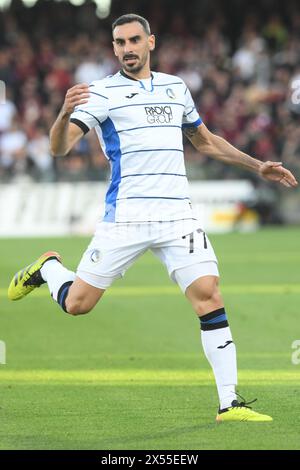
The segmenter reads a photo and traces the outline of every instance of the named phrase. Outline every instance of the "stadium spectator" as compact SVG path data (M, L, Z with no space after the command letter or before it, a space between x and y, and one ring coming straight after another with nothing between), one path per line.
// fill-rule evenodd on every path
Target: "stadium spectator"
M5 132L7 132L10 128L12 124L12 122L15 117L17 113L17 109L15 105L11 100L10 95L11 95L10 90L7 86L6 88L6 93L5 102L1 104L0 121L0 135Z
M26 168L27 143L27 138L25 133L22 129L17 118L15 116L9 129L1 135L0 140L1 169L1 173L5 176L16 176L21 175L25 172Z
M43 124L38 124L35 128L32 136L28 144L28 158L32 165L32 174L35 179L43 181L51 181L54 179L54 175L53 160L50 153L49 143L49 139L48 135L47 130Z

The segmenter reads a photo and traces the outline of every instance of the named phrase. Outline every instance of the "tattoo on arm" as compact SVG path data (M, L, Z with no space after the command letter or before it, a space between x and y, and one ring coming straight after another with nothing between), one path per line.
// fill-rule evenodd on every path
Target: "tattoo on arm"
M197 127L191 127L193 126L184 128L183 133L184 131L184 133L187 138L191 138L196 134L198 130Z

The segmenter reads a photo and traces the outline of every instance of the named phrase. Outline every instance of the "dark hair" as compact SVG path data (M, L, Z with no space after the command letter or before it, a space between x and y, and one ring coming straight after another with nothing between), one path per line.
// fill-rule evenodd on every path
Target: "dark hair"
M149 22L143 17L136 14L130 13L132 14L126 14L121 16L114 21L112 25L112 33L117 25L118 26L129 23L135 22L139 22L142 26L147 35L150 35L151 33Z

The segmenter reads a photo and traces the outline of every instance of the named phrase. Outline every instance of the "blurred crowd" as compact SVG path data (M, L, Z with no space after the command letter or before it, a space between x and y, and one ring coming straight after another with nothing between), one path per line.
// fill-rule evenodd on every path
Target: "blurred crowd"
M209 129L226 139L241 150L262 160L280 160L299 176L300 158L300 8L296 2L288 2L283 15L279 9L267 7L273 3L265 0L266 11L262 12L234 1L230 4L239 4L239 21L231 25L230 8L227 15L209 5L214 2L198 1L198 11L192 8L193 0L184 12L179 8L163 8L158 0L153 0L147 10L134 8L135 3L131 2L132 10L147 16L157 37L157 47L152 59L153 70L179 75L190 88L201 117ZM0 181L9 181L25 177L40 181L62 181L99 180L108 178L109 169L94 133L90 132L78 144L68 157L52 159L49 150L48 132L61 107L67 89L76 83L92 81L116 72L120 68L112 52L110 24L112 19L129 10L119 11L106 21L97 19L92 3L76 9L69 4L44 1L33 9L17 8L0 13L0 78L6 85L6 101L0 105ZM186 158L189 178L235 178L249 175L200 155L186 142Z

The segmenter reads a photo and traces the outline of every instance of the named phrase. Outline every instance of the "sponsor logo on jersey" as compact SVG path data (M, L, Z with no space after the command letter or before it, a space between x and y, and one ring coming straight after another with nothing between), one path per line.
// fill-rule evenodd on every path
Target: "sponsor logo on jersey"
M147 121L150 124L159 124L170 123L173 119L173 115L172 111L171 106L167 105L165 106L161 105L163 106L147 106L144 108L146 113Z

